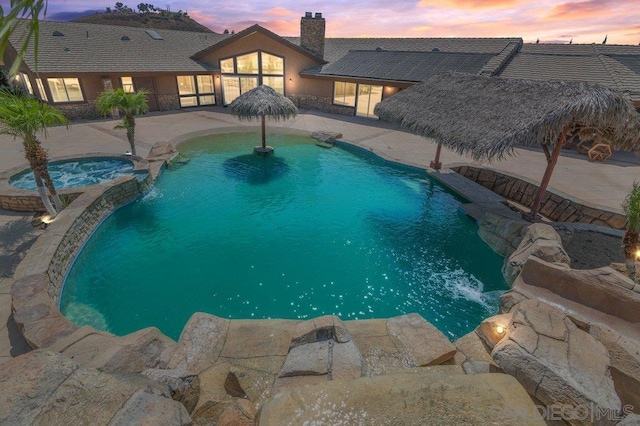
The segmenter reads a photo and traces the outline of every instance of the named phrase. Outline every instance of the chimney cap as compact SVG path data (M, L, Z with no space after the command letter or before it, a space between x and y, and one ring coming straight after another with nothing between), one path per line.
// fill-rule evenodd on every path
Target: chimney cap
M312 12L305 12L305 18L312 18Z
M315 19L322 19L322 13L320 13L316 12L315 15Z

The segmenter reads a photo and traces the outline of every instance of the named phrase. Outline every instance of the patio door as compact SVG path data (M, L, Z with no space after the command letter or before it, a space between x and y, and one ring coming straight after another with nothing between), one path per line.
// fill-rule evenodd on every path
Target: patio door
M359 84L358 89L356 111L356 115L359 116L373 118L378 118L374 113L375 106L382 100L383 86Z

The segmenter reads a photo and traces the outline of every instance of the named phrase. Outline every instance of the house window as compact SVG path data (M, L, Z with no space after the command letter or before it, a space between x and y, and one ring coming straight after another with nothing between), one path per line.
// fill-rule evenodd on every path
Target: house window
M228 105L239 96L249 90L256 87L261 84L269 86L279 93L285 95L284 74L284 58L264 52L257 51L246 54L220 60L220 67L222 74L222 83L224 104Z
M177 76L178 90L180 98L180 107L190 107L194 106L215 104L215 99L213 81L212 75L200 75L198 76Z
M223 76L222 81L225 104L229 104L239 96L244 93L258 86L258 78L256 77Z
M48 78L47 80L51 93L54 102L76 102L84 100L78 78Z
M378 118L374 113L374 108L382 99L383 86L359 84L358 87L358 93L356 111L356 115L359 116L373 118Z
M48 98L41 78L36 78L36 86L37 86L40 97L40 99L46 102L48 102Z
M220 61L220 66L222 74L223 73L235 73L235 71L234 58L227 58L229 59L224 59Z
M237 67L237 74L259 74L258 52L254 52L244 55L238 56L236 57Z
M261 56L262 64L262 73L272 75L284 75L284 58L262 52Z
M356 84L354 83L336 81L334 84L334 92L333 103L337 105L341 105L353 107L356 105Z
M121 84L124 91L124 92L129 93L133 93L136 91L135 90L132 77L121 77Z
M284 95L284 77L280 76L281 77L273 76L264 76L263 79L263 84L272 88L277 92L283 95Z
M33 88L28 75L24 73L20 72L17 76L16 74L16 80L18 84L22 87L24 91L31 95L35 95L34 94Z

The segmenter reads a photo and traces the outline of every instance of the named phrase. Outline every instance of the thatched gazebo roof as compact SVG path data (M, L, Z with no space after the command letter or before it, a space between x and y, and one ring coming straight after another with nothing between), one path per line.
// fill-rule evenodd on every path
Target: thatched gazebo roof
M273 148L266 145L265 117L270 117L278 121L282 119L288 119L296 116L298 111L292 101L268 86L261 85L244 93L235 99L229 106L230 112L241 120L246 120L250 121L256 118L261 118L261 147L257 147L253 150L258 153L267 154L273 152Z
M418 135L434 138L448 148L478 160L500 159L513 153L514 148L520 145L528 146L555 145L562 130L586 129L597 131L609 141L614 149L640 152L640 119L633 105L626 97L603 86L574 82L540 82L452 73L438 75L387 98L376 106L375 112L381 119L398 125L405 130Z
M404 90L384 100L376 106L374 112L383 120L393 123L414 134L434 138L439 143L435 160L430 164L435 170L440 168L439 156L441 144L463 155L467 155L477 160L501 159L507 155L513 155L516 146L541 146L547 158L547 165L528 217L535 220L567 134L577 133L605 140L615 149L640 153L640 118L629 98L606 87L577 82L540 82L451 73L437 75L421 83ZM549 153L549 146L553 146L553 153Z
M250 120L268 116L278 121L282 119L288 119L296 116L298 111L296 107L291 100L282 95L269 86L261 85L244 93L235 99L229 106L229 111L241 120Z

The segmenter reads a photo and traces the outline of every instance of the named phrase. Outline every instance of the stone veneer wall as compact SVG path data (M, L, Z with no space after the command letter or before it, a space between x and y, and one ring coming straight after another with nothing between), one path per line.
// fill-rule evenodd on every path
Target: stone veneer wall
M145 191L153 182L150 174L140 183L133 175L117 179L115 184L101 193L92 191L87 192L78 197L65 211L71 216L71 224L67 229L52 257L46 272L48 293L54 303L58 303L63 282L67 272L77 253L101 221L117 207L135 199Z
M66 117L71 120L82 119L93 119L102 117L102 115L97 111L96 106L96 100L88 100L90 101L75 103L67 103L55 104L55 108L63 112Z
M554 221L561 222L577 222L586 223L618 229L624 229L626 224L626 217L619 213L585 205L550 192L546 191L543 200L540 214ZM535 194L538 186L530 182L492 170L470 166L460 166L451 168L461 175L481 185L506 198L527 207L531 207L533 203Z
M176 110L180 110L179 96L176 94L165 94L161 95L159 94L156 96L158 108L159 111Z
M332 98L307 95L293 94L288 94L287 97L291 99L298 108L307 109L342 115L348 115L353 116L356 108L336 105L332 104Z
M39 195L26 195L0 194L0 208L11 211L30 212L41 212L45 211L42 201ZM71 202L81 194L77 192L70 192L60 191L58 192L61 197L66 197Z

